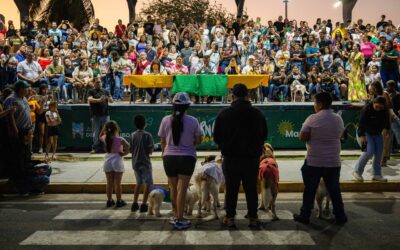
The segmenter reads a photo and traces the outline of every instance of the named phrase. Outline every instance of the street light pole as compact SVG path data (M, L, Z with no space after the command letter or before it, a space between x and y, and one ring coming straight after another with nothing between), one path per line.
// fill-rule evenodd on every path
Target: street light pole
M288 4L289 0L283 0L283 1L285 5L285 19L288 19Z

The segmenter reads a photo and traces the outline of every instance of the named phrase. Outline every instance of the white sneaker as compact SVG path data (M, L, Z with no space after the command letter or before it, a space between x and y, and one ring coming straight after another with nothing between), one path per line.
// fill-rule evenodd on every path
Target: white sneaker
M43 152L43 148L40 148L38 152L38 154L42 154Z
M374 177L373 175L372 181L381 182L387 182L387 178L382 177L384 176L379 175L375 175Z
M363 177L356 172L354 171L352 174L352 175L356 181L361 182L365 181L364 180Z

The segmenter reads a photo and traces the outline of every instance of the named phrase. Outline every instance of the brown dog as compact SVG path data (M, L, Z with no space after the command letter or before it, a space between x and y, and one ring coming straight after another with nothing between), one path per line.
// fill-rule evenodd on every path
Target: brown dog
M326 188L323 178L321 178L320 181L317 191L315 199L317 204L318 208L317 218L323 218L323 214L328 215L330 214L329 203L330 205L330 197L329 193ZM326 199L325 207L324 210L322 209L323 205L323 200Z
M261 189L261 204L259 208L261 210L267 210L265 211L271 210L272 214L272 220L280 220L276 214L275 205L278 192L279 174L278 165L275 159L272 146L269 144L265 144L262 157L261 156L261 161L259 169L259 182Z

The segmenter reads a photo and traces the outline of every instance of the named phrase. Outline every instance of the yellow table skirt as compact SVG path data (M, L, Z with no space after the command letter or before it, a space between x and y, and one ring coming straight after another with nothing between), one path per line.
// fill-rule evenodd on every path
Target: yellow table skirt
M263 86L268 86L269 79L269 75L228 75L228 88L233 88L236 84L241 83L245 84L246 85L248 89L252 89L256 88L260 86L260 84Z
M133 85L138 88L172 88L173 80L173 76L171 75L126 75L128 76L124 76L123 81L124 85L127 86Z

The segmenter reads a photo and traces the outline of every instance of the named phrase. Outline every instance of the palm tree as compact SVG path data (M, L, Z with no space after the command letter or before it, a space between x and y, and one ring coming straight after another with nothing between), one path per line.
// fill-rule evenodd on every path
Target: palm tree
M242 17L243 15L243 11L245 0L235 0L235 1L237 8L237 17Z
M127 0L128 7L129 11L129 21L131 22L136 19L136 14L135 10L136 8L137 0Z
M31 17L37 15L40 10L42 6L42 0L14 0L14 2L20 13L20 22L28 20L30 16Z
M343 6L343 17L344 23L347 23L347 21L352 20L352 12L357 2L357 0L342 0Z

